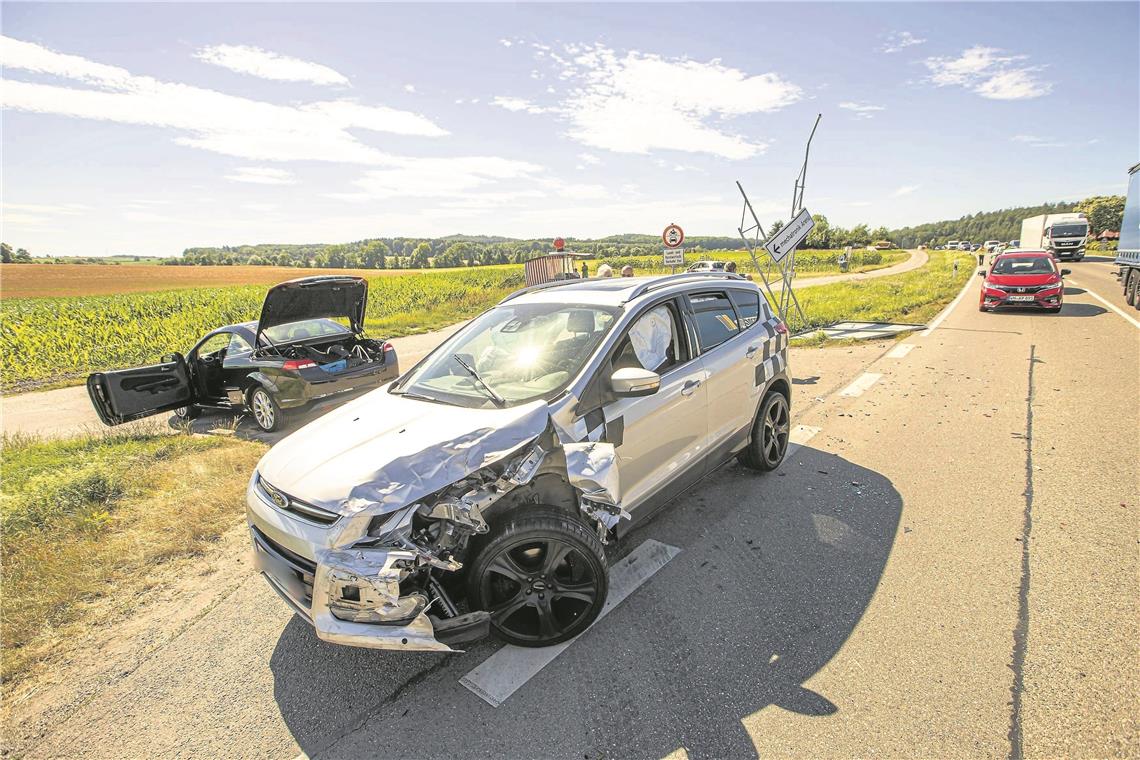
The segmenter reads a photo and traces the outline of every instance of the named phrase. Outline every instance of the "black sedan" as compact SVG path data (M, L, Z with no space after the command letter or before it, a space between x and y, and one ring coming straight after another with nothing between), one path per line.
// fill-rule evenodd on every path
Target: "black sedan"
M185 356L173 352L156 365L92 374L87 381L88 392L101 421L110 426L171 410L184 419L192 419L203 407L249 413L263 431L279 430L284 422L284 410L298 408L333 395L375 387L399 376L397 353L391 343L366 337L362 328L367 300L367 280L346 276L321 276L294 280L274 286L266 296L259 321L223 326L205 335Z

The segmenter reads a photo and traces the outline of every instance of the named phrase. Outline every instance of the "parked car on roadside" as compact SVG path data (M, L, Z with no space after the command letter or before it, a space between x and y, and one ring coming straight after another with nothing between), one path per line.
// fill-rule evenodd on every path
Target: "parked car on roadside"
M171 410L180 417L192 420L202 409L218 409L249 413L263 431L279 430L285 423L285 412L339 394L375 387L398 376L398 360L393 344L364 336L363 324L367 298L367 280L348 276L318 276L289 281L272 287L266 295L259 321L223 326L208 333L184 356L176 352L164 356L160 364L92 374L86 382L91 401L102 422L111 426Z
M979 297L979 310L983 312L1002 307L1027 307L1038 308L1053 313L1059 312L1063 306L1064 276L1071 272L1067 269L1059 269L1056 260L1049 252L1016 250L1003 253L995 257L988 270L978 274L984 278Z
M728 262L722 261L717 261L708 260L696 262L689 266L686 271L691 272L725 272Z
M754 471L774 470L783 461L791 428L786 326L772 312L755 284L733 274L682 274L669 276L551 282L516 292L463 327L396 382L365 395L280 440L260 461L248 487L247 514L258 569L276 592L328 642L381 649L446 651L490 633L520 646L546 646L567 640L586 630L605 605L608 589L604 543L628 530L732 457Z

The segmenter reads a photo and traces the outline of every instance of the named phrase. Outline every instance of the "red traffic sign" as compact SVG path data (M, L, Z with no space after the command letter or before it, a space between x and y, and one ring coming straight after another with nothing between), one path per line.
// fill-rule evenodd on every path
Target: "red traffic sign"
M560 236L553 241L554 250L559 252L563 251L565 247L565 241Z
M664 230L662 234L662 238L665 246L669 248L676 248L681 246L684 240L684 234L682 228L675 224L670 224Z

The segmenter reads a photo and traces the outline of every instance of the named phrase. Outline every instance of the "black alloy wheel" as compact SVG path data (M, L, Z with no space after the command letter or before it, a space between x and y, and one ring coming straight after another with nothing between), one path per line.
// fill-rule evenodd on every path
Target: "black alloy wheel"
M760 471L770 471L775 469L782 463L787 451L790 434L790 409L786 397L777 391L770 391L761 406L754 423L752 435L747 447L738 454L738 461L746 467Z
M490 611L492 625L499 637L512 644L530 647L548 646L565 641L581 633L598 617L608 592L608 580L603 547L595 534L587 525L554 508L525 504L507 514L478 551L467 577L468 595L472 608Z

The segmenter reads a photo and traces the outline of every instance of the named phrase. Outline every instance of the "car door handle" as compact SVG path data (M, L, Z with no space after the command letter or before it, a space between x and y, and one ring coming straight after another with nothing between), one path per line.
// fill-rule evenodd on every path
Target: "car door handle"
M746 357L751 358L760 348L760 346L750 346L746 351Z
M690 397L701 384L701 380L690 380L685 382L681 391L681 395Z

